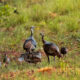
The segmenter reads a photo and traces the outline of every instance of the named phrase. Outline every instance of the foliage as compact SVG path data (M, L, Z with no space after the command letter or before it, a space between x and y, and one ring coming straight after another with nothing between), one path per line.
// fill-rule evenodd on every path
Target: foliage
M80 35L80 0L39 0L4 0L6 4L2 3L0 3L0 53L4 52L8 53L8 55L12 60L12 61L8 66L6 69L3 63L1 68L0 66L0 79L3 80L26 80L79 80L80 78L80 62L79 64L80 58ZM32 64L24 63L26 62L21 63L17 62L16 58L14 61L14 57L18 57L23 52L23 43L26 38L30 35L30 28L32 25L35 26L34 32L34 36L38 44L37 50L38 49L42 49L42 45L41 38L39 34L42 32L45 34L45 40L47 40L55 43L61 48L62 46L66 46L69 50L69 51L66 57L65 56L62 60L58 60L56 56L56 58L55 63L53 60L51 56L50 58L51 62L52 63L48 64L45 56L43 56L42 60L43 61L35 66ZM13 11L16 10L17 10L19 14L17 14ZM10 51L10 55L9 53ZM50 69L50 73L49 71ZM1 57L1 54L0 56ZM1 61L1 58L0 59ZM38 69L39 68L41 69Z

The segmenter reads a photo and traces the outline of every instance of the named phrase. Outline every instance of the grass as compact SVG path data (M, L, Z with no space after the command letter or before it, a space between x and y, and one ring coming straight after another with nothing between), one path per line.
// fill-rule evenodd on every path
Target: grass
M41 49L42 48L42 44L40 35L40 32L43 32L45 35L45 40L47 40L55 43L61 48L62 46L66 46L69 50L69 51L66 57L60 60L57 59L57 57L56 57L56 61L54 62L52 57L50 57L51 62L49 65L47 62L46 57L43 56L42 58L42 62L36 65L36 66L33 64L29 64L24 62L21 64L14 60L9 64L7 68L4 67L4 63L0 69L0 79L3 80L23 80L21 79L28 80L79 80L80 78L80 62L79 64L80 58L80 36L80 0L67 0L65 3L65 0L7 0L7 4L3 5L4 4L0 3L0 53L4 52L8 53L9 51L11 54L7 56L11 57L15 57L14 54L15 52L19 57L19 54L24 52L23 49L23 45L24 41L30 34L30 28L33 24L34 27L35 25L34 36L38 44L37 49ZM38 72L39 67L40 68L44 68L45 70L45 67L51 68L52 72L44 71L46 72ZM14 11L16 8L19 13L19 14L14 13ZM1 56L4 54L0 54ZM14 53L11 52L14 51ZM65 69L67 70L64 70Z

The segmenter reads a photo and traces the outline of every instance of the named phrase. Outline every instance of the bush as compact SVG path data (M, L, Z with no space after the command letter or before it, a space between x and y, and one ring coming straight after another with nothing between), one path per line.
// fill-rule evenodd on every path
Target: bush
M6 4L7 5L0 5L0 17L7 16L11 15L10 14L11 7L10 6Z

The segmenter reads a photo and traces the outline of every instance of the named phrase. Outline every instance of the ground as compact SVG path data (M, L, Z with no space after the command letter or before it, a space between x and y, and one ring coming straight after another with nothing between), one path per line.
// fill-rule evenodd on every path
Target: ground
M8 65L6 68L4 63L2 65L0 68L0 80L79 80L80 78L80 62L79 64L80 58L80 0L39 0L2 0L2 4L1 2L0 5L0 60L1 62L4 54L5 53L7 53L9 58L11 59L11 61ZM23 44L26 38L27 39L30 35L30 28L31 26L35 26L34 32L34 36L37 42L37 46L36 50L40 50L42 53L42 62L37 64L37 65L26 63L27 62L20 63L17 61L17 57L21 55L20 54L25 52L23 49ZM59 59L56 56L56 60L54 61L53 57L50 57L51 64L48 64L47 59L44 52L43 53L42 43L41 39L40 32L43 32L45 35L45 40L52 42L58 45L60 49L64 46L68 48L68 52L65 58ZM15 10L19 13L14 12ZM3 3L4 1L5 3L4 5Z

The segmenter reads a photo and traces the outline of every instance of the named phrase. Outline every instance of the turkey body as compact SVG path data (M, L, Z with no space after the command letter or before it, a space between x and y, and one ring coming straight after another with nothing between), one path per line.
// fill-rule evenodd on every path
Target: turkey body
M19 61L23 61L24 59L25 62L32 63L37 64L35 63L41 62L41 57L42 59L41 54L39 51L34 52L34 51L30 54L26 54L28 53L21 54L21 55L18 60Z
M26 52L33 51L36 47L36 43L35 39L31 36L29 39L25 40L23 47L24 50L26 50Z
M49 56L53 56L55 58L56 55L58 58L62 57L61 53L60 55L60 51L57 45L53 43L45 41L44 39L44 35L42 34L41 33L43 45L43 48L48 59L49 64L50 62Z
M26 40L25 41L23 45L23 49L27 51L25 52L29 52L29 53L34 50L35 50L37 44L33 36L33 28L35 27L31 27L31 36Z
M49 56L53 56L55 60L55 56L57 56L59 59L61 56L58 46L57 48L57 45L53 44L55 43L45 42L47 43L43 44L43 48L47 57L48 57L48 61L50 64Z
M10 62L10 58L8 58L7 54L4 54L3 62L5 65L6 68Z
M51 43L45 43L43 46L45 52L50 55L57 56L55 55L59 56L58 55L59 52L60 54L59 49L55 44Z

